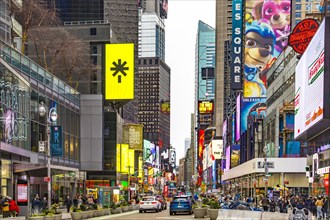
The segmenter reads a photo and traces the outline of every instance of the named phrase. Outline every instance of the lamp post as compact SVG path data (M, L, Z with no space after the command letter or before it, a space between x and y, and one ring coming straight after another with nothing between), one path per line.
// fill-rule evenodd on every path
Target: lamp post
M48 113L47 116L47 177L49 178L48 181L48 198L47 203L49 210L51 207L51 180L52 182L51 175L51 163L50 144L50 127L52 123L56 121L58 116L56 112L56 108L55 107L51 107L53 108L50 108ZM42 118L43 117L46 115L47 111L45 106L43 102L39 103L41 104L39 108L39 114Z

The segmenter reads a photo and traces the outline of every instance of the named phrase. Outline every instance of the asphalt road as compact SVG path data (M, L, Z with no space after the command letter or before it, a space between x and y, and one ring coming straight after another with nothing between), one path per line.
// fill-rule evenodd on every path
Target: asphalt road
M169 211L168 209L157 213L152 211L145 213L139 213L139 211L138 210L125 213L117 214L113 214L108 216L104 216L97 218L97 217L92 219L95 220L104 220L108 219L117 220L178 220L182 219L189 220L209 220L209 218L194 218L194 216L193 215L183 214L171 215L170 216Z

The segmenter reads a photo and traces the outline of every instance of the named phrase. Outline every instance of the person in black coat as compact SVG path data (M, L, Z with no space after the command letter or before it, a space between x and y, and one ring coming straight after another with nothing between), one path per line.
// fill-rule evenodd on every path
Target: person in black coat
M70 211L70 209L72 205L72 201L70 197L68 196L67 196L65 201L65 205L67 209L68 214Z

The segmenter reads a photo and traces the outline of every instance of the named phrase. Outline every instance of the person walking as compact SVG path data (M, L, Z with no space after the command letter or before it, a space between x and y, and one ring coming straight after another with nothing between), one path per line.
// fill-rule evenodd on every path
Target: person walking
M263 199L261 201L262 206L264 211L268 211L268 207L270 202L269 201L268 197L267 196L263 197Z
M322 212L323 210L323 218L326 219L328 218L328 200L327 196L324 196L323 203Z
M1 204L2 208L3 218L11 217L10 216L9 205L9 201L8 197L6 197L0 202L2 202Z
M18 207L16 202L10 197L8 197L9 203L9 207L10 217L16 217L18 215L19 211L19 207Z
M315 203L317 210L317 219L322 219L322 214L323 216L322 210L323 204L323 200L321 196L319 196L316 201Z
M65 201L65 205L67 209L68 214L70 211L70 209L72 205L72 201L70 197L69 196L68 194Z

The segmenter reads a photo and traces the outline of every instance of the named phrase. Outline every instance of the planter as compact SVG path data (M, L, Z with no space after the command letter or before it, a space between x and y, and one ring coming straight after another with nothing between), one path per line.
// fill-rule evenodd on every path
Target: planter
M81 214L81 219L87 219L89 214L88 215L88 211L82 211Z
M122 213L122 209L123 208L120 207L116 208L117 213Z
M122 212L127 212L128 210L128 206L122 206L121 209L122 207Z
M62 213L60 214L54 214L54 220L61 220L62 218Z
M210 220L216 220L218 216L219 210L220 209L208 209L208 213L210 218Z
M27 218L30 220L43 220L44 218L44 216L32 216Z
M104 209L103 212L104 210L104 215L109 215L110 213L110 209Z
M193 209L194 217L197 218L205 218L203 217L207 215L207 208L195 208Z
M98 217L103 216L103 210L94 210L93 217Z
M78 220L82 219L82 212L72 212L70 213L72 220Z
M88 212L87 210L88 216L88 218L93 218L94 216L94 211L93 210L89 210Z
M133 209L133 205L129 205L128 207L128 211L132 211Z
M54 215L52 216L44 216L44 218L42 219L47 220L55 220L55 216Z
M138 210L139 209L139 205L137 204L133 204L132 206L132 210Z
M111 214L117 214L117 210L113 208L110 209Z

